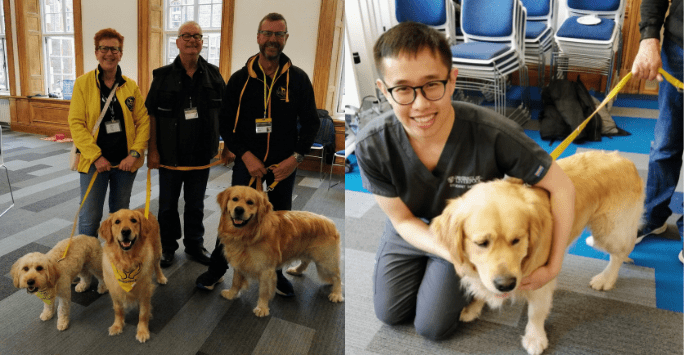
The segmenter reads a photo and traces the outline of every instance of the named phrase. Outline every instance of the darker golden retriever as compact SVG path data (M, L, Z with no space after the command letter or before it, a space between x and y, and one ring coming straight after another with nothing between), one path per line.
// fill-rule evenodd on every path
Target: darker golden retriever
M433 220L431 227L440 242L450 249L456 271L462 278L462 284L475 299L461 313L461 321L471 321L478 317L485 302L492 308L500 307L506 299L520 297L528 301L528 321L522 343L529 354L540 354L549 345L543 324L550 311L556 279L534 292L517 290L522 278L547 262L552 242L552 216L548 193L540 188L528 187L516 179L479 183L461 197L450 201L442 214ZM603 272L592 278L589 285L596 290L608 290L614 287L621 264L629 260L629 255L634 248L638 226L643 211L644 185L633 163L615 153L609 154L591 151L559 160L558 163L576 186L575 219L572 228L570 243L580 235L585 227L591 228L594 237L588 242L610 253L610 262Z
M220 292L223 297L230 299L238 297L241 290L247 288L249 279L257 279L259 283L259 298L254 313L260 317L269 315L269 302L275 294L276 280L276 269L295 260L300 260L300 264L287 270L289 274L300 275L312 260L316 265L319 277L325 282L332 284L332 290L328 297L331 302L343 302L342 287L340 272L340 235L332 221L326 217L303 211L274 211L265 193L246 186L233 186L220 193L216 198L221 210L221 215L218 230L218 236L223 245L226 257L235 270L231 289Z
M139 308L139 321L137 327L136 339L142 343L149 339L150 335L148 326L151 315L151 300L155 287L151 277L155 274L158 283L167 284L167 279L163 274L160 266L161 252L161 242L159 232L159 225L155 217L150 213L148 218L144 218L143 209L133 211L124 209L111 214L100 226L99 234L105 241L103 249L103 272L105 281L110 291L115 313L115 319L113 324L109 329L109 335L118 335L123 331L124 321L124 308L138 304Z

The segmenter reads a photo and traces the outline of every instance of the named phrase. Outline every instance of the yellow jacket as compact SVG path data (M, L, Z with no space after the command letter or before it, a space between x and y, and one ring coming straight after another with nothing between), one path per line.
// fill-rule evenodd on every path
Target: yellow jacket
M79 172L87 173L92 163L102 155L101 149L97 144L98 129L94 137L92 131L101 111L101 97L98 77L100 69L96 69L77 78L75 82L68 117L68 121L72 137L76 146L81 154L78 168ZM128 150L134 150L142 154L147 147L149 136L150 123L148 113L137 84L131 79L122 75L125 83L117 88L116 95L118 101L122 106Z

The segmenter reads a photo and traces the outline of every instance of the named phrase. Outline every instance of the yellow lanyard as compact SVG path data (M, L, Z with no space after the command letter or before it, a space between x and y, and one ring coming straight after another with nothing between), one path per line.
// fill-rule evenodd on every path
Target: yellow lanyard
M270 88L269 87L267 83L267 77L263 68L260 63L258 63L261 70L264 75L264 118L268 118L267 111L271 96L273 87L276 80L275 79L277 74L279 70L279 65L277 68L274 75Z

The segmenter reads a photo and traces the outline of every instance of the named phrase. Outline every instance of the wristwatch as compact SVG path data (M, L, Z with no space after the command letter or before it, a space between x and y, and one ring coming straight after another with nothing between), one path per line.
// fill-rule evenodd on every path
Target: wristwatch
M296 152L294 152L293 155L295 158L298 164L304 161L304 155L300 154Z
M129 153L132 157L136 158L140 158L140 154L136 151L135 150L131 150Z

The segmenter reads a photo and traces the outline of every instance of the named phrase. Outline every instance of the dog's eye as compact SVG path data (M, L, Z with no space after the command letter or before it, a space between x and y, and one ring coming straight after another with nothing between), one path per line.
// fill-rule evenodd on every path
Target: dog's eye
M116 219L114 223L116 224L120 224L120 220L117 219L117 221Z
M247 200L247 204L250 205L254 205L254 201L250 200Z
M36 269L38 271L42 271L43 269L43 267L41 266L37 266Z
M515 239L511 241L511 245L515 245L519 243L520 239L521 238L515 238Z
M135 218L131 218L131 222L133 223L137 223L137 220Z
M238 197L234 197L233 196L232 201L237 202L238 201Z
M487 240L483 240L485 241L476 242L474 243L480 247L485 248L487 248L489 244L489 241Z
M23 266L23 271L25 271L25 272L29 270L29 269L26 265L24 268Z

